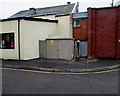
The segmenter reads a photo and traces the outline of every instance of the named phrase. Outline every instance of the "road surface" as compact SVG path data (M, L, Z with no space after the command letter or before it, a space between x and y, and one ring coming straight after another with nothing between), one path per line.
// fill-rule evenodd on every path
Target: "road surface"
M118 78L118 72L120 71L107 72L103 73L81 74L61 74L45 73L35 72L18 70L4 69L3 68L2 75L2 90L3 94L118 94L118 83L119 85Z

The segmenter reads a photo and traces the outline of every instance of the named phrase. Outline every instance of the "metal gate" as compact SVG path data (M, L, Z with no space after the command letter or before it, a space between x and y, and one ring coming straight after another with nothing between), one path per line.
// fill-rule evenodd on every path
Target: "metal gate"
M84 40L76 40L78 41L74 41L74 58L85 57L89 56L88 55L88 41Z
M80 41L80 52L79 50L80 54L80 57L87 57L88 55L88 42L83 40L84 41Z

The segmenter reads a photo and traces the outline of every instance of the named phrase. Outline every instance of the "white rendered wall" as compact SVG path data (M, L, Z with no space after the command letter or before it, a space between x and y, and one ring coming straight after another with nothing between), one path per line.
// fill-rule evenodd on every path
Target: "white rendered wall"
M37 18L42 18L47 19L58 20L57 27L56 26L57 30L56 33L51 35L51 37L55 37L54 36L58 37L71 38L73 37L72 26L72 21L70 19L70 15L64 16L55 17L55 15L46 15L48 16L44 16L34 17Z
M55 33L56 31L56 23L47 22L31 21L21 20L21 46L22 44L21 49L21 58L22 60L26 60L35 58L39 58L39 40L46 40L44 39L48 38L48 36Z

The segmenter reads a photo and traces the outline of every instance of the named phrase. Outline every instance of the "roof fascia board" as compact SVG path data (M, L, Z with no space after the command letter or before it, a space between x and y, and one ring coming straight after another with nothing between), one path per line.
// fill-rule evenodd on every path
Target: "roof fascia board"
M23 20L21 19L25 20L36 21L43 22L47 22L58 23L58 20L52 20L39 18L26 17L20 17L16 18L12 18L4 19L0 20L0 22L8 21L17 20Z

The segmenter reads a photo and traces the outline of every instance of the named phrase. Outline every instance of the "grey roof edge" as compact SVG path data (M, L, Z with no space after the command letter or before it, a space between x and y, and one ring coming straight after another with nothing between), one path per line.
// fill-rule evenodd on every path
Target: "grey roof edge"
M46 19L39 18L27 17L19 17L15 18L11 18L5 19L1 19L0 22L8 21L17 20L21 20L21 19L33 21L38 21L49 22L58 23L58 20L54 20Z
M88 18L88 12L84 11L86 12L82 12L72 13L72 18L75 19L79 19Z

